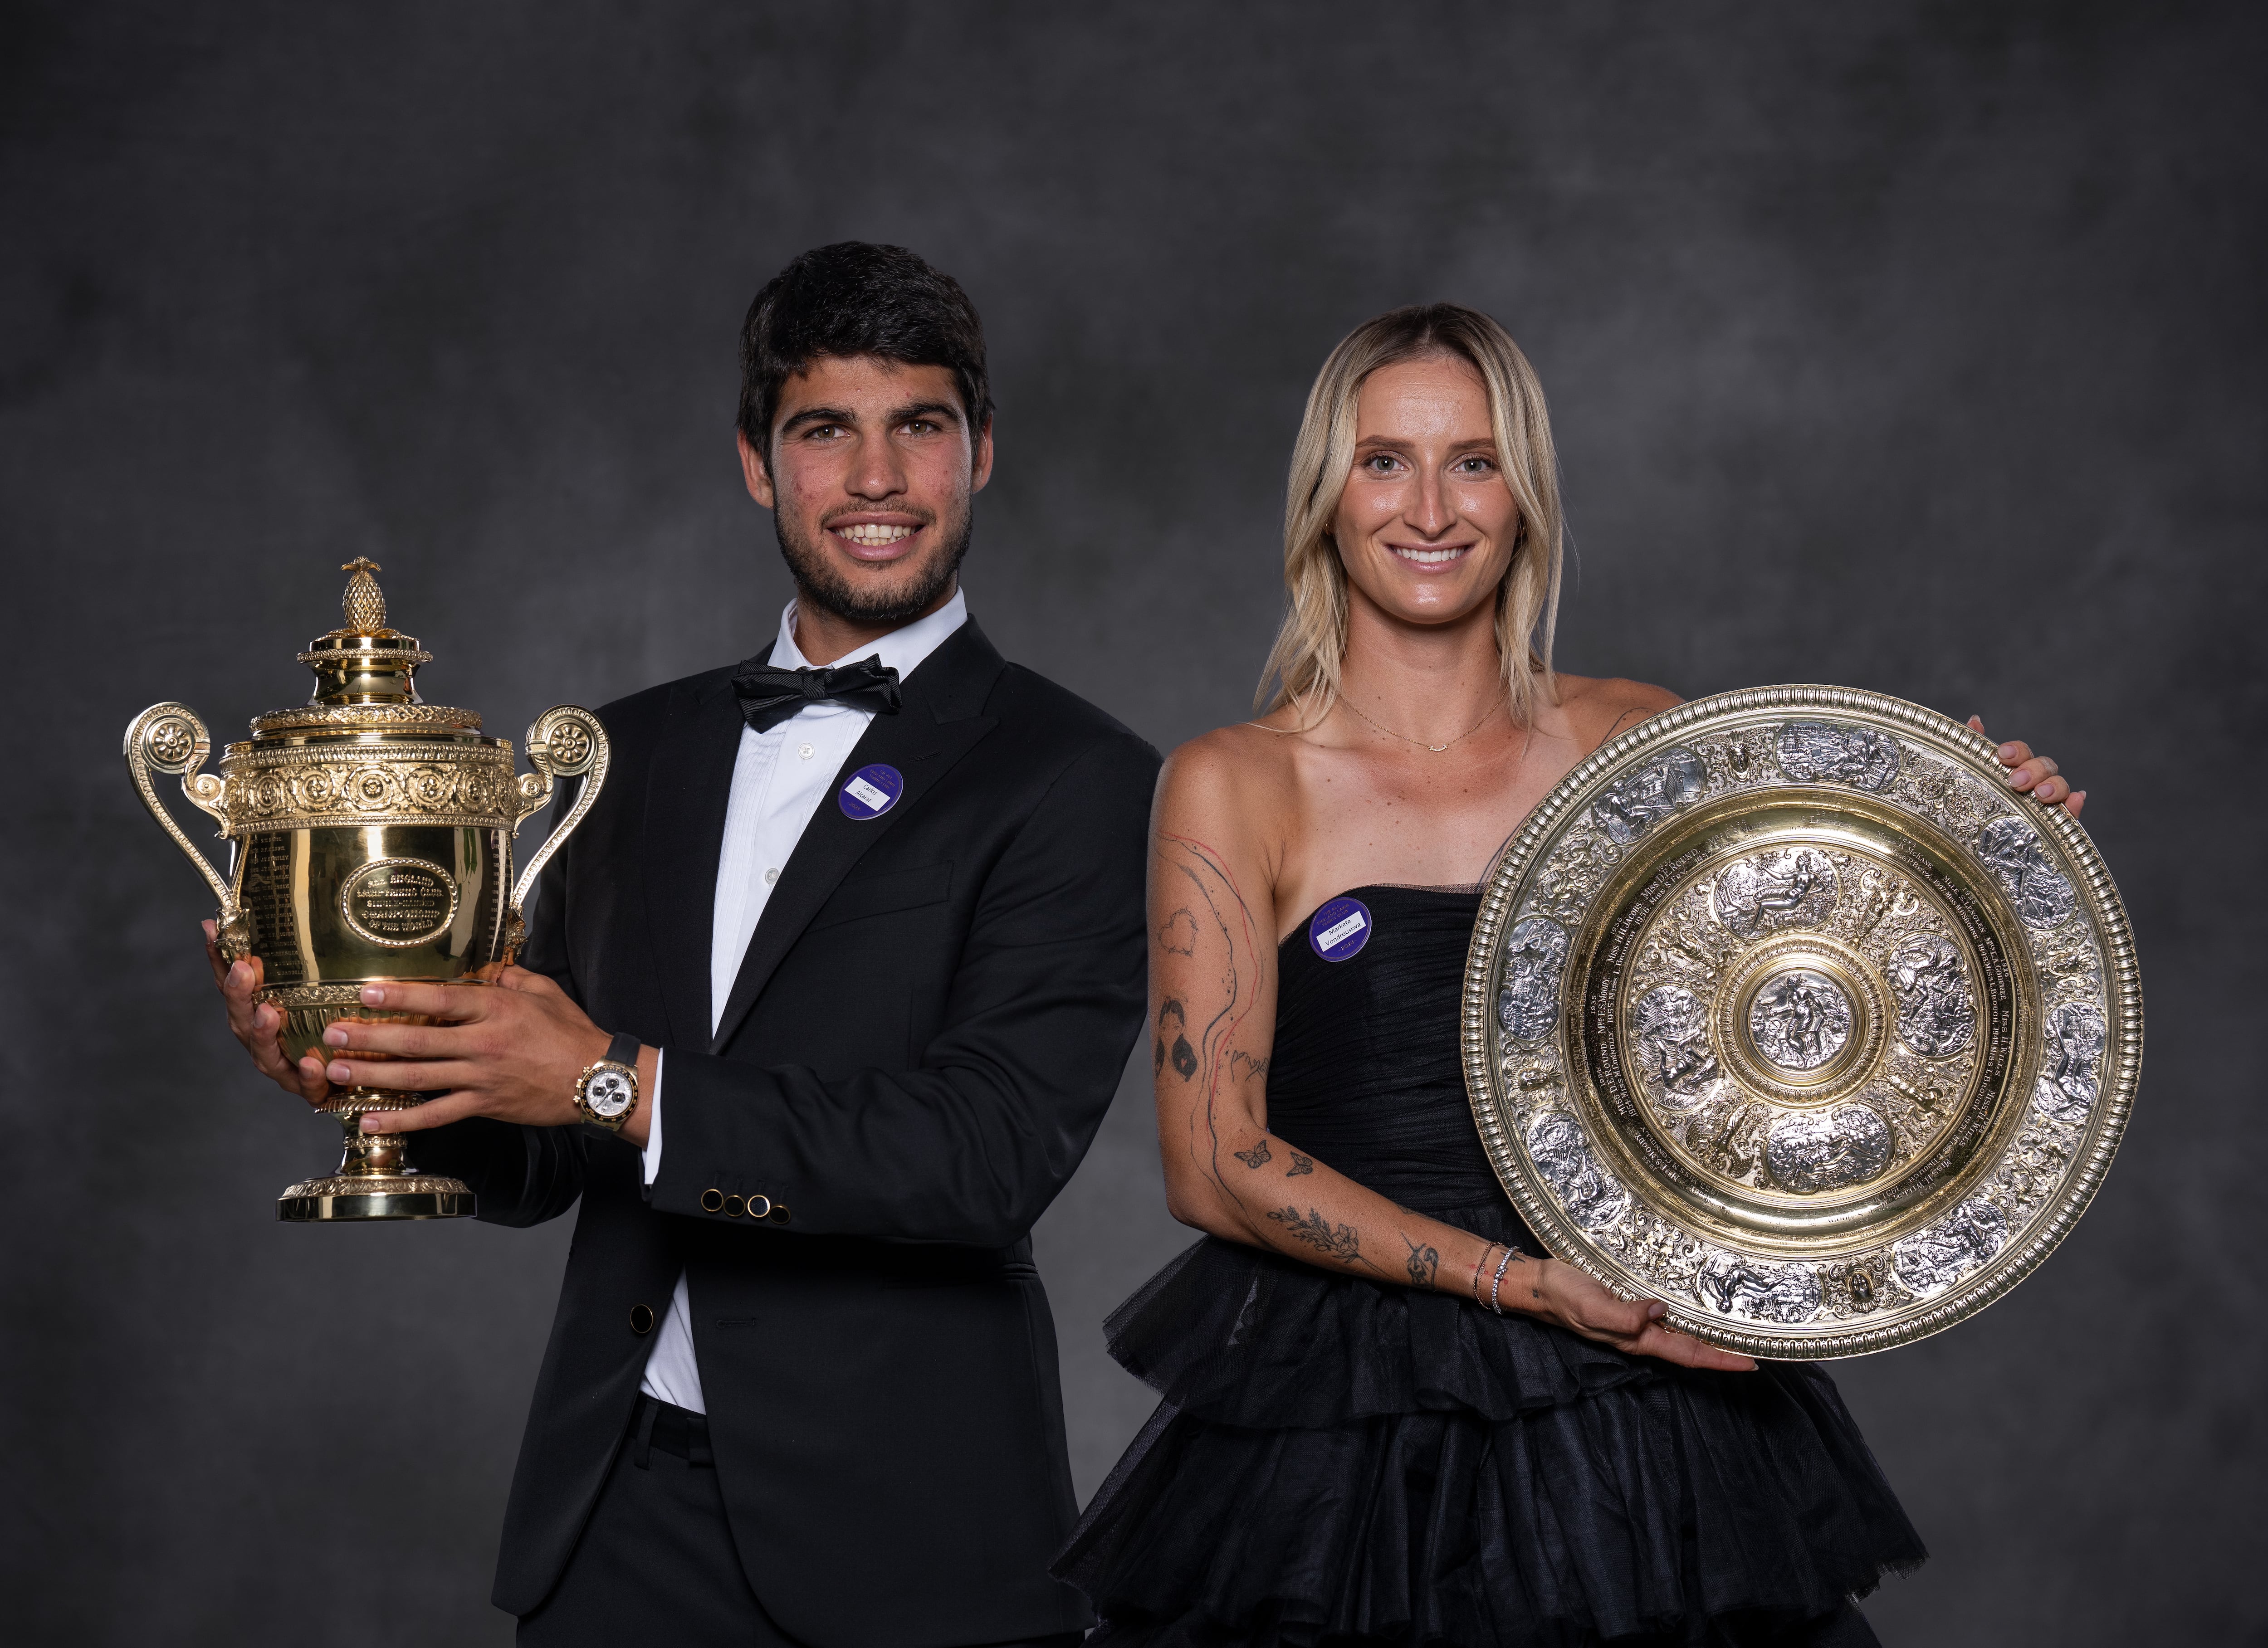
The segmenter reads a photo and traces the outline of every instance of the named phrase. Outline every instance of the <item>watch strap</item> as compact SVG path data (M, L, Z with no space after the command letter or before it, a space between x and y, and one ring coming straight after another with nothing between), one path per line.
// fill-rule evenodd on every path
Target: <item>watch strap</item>
M623 1064L634 1071L637 1069L638 1056L642 1044L636 1036L624 1033L619 1033L612 1037L604 1057L606 1061Z

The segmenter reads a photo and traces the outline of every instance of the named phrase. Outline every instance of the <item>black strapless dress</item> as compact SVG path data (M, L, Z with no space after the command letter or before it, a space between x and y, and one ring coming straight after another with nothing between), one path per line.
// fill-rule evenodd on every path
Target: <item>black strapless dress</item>
M1165 1399L1086 1511L1055 1570L1089 1595L1102 1620L1089 1648L1346 1648L1393 1645L1868 1644L1875 1639L1849 1600L1926 1555L1826 1373L1812 1364L1767 1363L1755 1374L1698 1372L1622 1354L1521 1314L1498 1318L1460 1296L1373 1283L1211 1237L1185 1251L1117 1310L1106 1325L1114 1357ZM1373 886L1355 890L1373 913L1373 937L1351 960L1322 960L1300 927L1281 946L1277 1032L1268 1093L1270 1133L1375 1191L1454 1225L1541 1252L1498 1186L1478 1139L1458 1063L1459 1004L1476 893Z

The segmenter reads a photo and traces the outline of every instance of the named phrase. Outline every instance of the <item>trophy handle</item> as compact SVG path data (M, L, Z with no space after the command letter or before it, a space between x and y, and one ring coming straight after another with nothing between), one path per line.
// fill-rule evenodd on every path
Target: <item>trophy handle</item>
M512 830L516 836L520 821L551 801L556 777L585 776L572 808L553 829L521 872L512 889L510 925L516 936L523 928L522 909L540 872L553 853L565 842L599 798L608 767L611 743L597 716L576 705L557 705L543 712L529 728L526 737L527 757L538 771L518 778L519 801Z
M207 728L195 712L179 703L161 702L144 710L129 725L124 740L124 757L144 804L205 879L218 901L220 945L226 959L234 960L244 952L241 915L232 889L180 828L157 796L152 774L180 775L184 797L226 828L225 779L199 770L210 755L212 742Z

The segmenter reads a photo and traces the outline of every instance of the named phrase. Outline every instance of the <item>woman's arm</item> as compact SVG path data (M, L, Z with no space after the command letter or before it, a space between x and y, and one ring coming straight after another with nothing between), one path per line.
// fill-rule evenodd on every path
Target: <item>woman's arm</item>
M1662 1306L1621 1301L1577 1269L1521 1254L1405 1209L1353 1181L1266 1129L1266 1078L1274 1040L1276 917L1266 806L1255 805L1233 748L1217 735L1181 750L1167 765L1155 806L1150 893L1151 1027L1155 1090L1169 1210L1178 1220L1217 1236L1271 1249L1328 1269L1500 1302L1625 1350L1695 1365L1745 1370L1754 1363L1661 1328Z

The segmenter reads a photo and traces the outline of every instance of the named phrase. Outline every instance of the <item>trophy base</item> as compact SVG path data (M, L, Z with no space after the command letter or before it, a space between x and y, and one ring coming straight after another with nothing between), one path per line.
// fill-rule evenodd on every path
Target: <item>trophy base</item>
M341 1175L308 1181L290 1187L277 1201L277 1218L284 1222L319 1222L409 1220L471 1217L475 1211L475 1196L462 1181L444 1175Z

